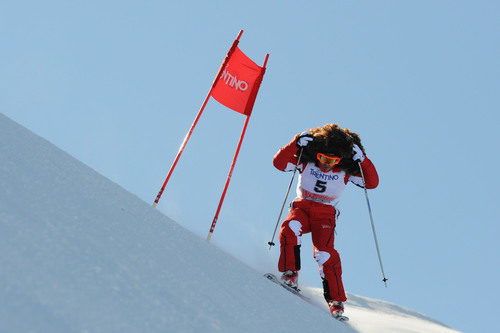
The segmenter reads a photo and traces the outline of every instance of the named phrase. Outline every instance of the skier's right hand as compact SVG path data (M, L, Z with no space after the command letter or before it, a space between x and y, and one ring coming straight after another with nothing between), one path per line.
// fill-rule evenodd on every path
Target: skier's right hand
M301 133L296 140L296 145L299 147L303 148L307 146L309 142L313 141L314 137L307 131L305 131Z

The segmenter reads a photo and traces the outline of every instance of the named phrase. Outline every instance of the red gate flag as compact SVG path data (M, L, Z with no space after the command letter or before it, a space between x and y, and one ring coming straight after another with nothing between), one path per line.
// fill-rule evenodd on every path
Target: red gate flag
M243 140L258 91L264 75L269 54L266 55L263 66L259 66L244 54L237 46L244 30L241 30L228 52L212 84L211 88L202 105L196 117L184 139L178 151L174 161L162 186L152 206L156 207L177 164L192 133L200 118L207 103L211 96L222 104L231 109L247 116L226 182L215 216L213 220L207 240L212 236L228 187Z
M236 46L225 66L221 69L221 73L214 85L211 96L225 106L235 111L250 116L266 67L259 66L248 57Z

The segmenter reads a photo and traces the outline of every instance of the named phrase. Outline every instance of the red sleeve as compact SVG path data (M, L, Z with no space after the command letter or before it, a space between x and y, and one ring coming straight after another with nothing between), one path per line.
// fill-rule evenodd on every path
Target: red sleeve
M379 179L378 174L373 164L370 159L366 157L364 161L361 164L362 169L365 177L366 187L368 189L373 189L377 187L379 183ZM361 176L361 174L359 174L355 176Z
M295 165L297 164L297 157L295 157L296 152L297 154L298 148L296 142L298 135L296 135L288 144L280 149L276 154L273 159L273 165L278 169L282 171L286 171L288 163Z

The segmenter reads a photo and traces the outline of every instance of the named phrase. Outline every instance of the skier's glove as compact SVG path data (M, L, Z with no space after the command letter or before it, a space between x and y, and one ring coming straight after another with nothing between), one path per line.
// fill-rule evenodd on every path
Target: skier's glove
M353 147L353 159L355 162L360 161L358 162L363 162L365 158L365 156L362 151L360 147L358 145L354 144Z
M303 131L296 140L296 144L297 146L302 148L307 146L309 142L313 141L314 137L307 131Z

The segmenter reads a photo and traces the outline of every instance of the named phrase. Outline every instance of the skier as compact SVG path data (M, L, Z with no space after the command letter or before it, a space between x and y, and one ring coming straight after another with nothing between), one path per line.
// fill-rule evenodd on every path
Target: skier
M299 178L297 188L297 197L291 204L290 211L280 228L279 237L280 244L279 271L283 273L281 277L284 283L296 289L298 288L298 273L301 267L300 258L301 235L311 233L314 250L314 257L319 266L319 272L323 283L324 295L333 317L339 319L343 318L343 304L346 300L341 274L341 261L338 253L334 248L334 231L339 213L337 206L340 197L346 185L350 181L363 188L363 181L359 168L358 160L363 170L367 189L372 189L378 186L378 174L373 164L366 156L358 134L346 129L342 129L336 124L328 124L298 134L274 156L273 163L276 168L282 171L299 171ZM300 161L297 160L302 152Z

